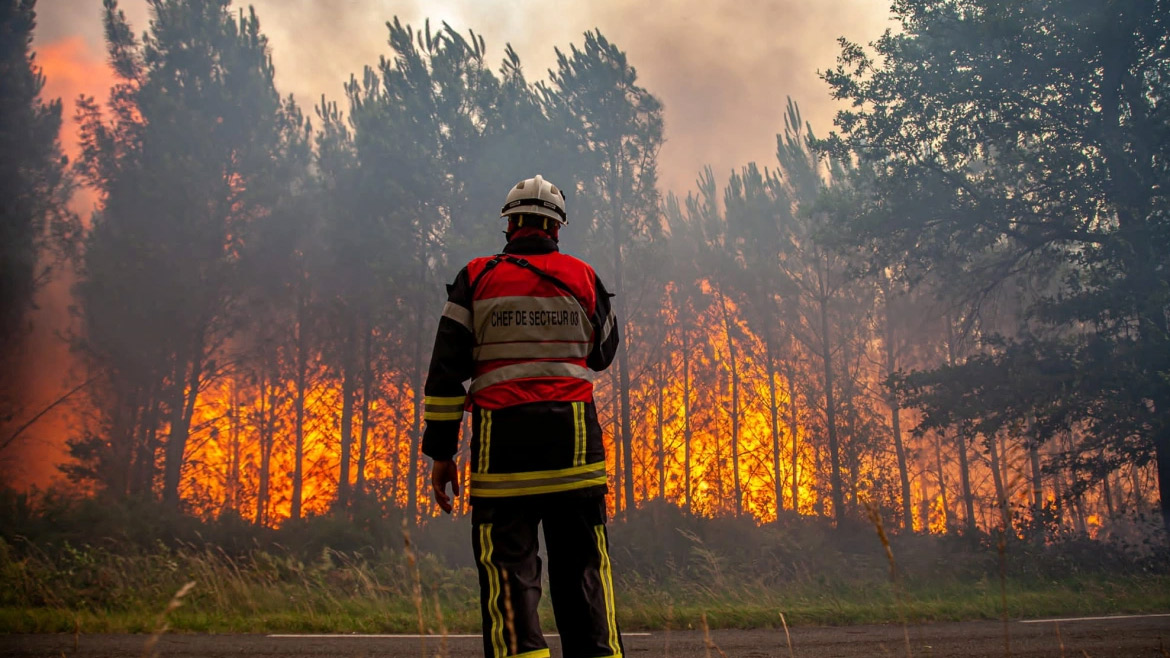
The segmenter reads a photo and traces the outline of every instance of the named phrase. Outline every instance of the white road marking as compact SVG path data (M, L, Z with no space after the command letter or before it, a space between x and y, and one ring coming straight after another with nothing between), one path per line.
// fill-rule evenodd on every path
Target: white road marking
M273 638L314 639L347 638L372 639L442 639L444 635L430 634L425 635L415 634L270 634L265 637ZM448 634L444 637L448 639L482 638L481 634ZM644 632L636 632L632 633L621 633L625 637L649 637L652 633ZM559 637L558 633L546 633L544 637Z
M1020 620L1020 623L1043 623L1066 622L1113 620L1143 618L1151 618L1170 617L1170 613L1161 613L1159 614L1116 615L1107 616L1085 617L1057 618L1026 620Z

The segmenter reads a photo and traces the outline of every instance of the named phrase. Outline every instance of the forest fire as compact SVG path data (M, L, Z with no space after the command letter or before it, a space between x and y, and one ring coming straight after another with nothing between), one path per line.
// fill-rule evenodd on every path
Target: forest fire
M956 654L1052 648L1100 656L1161 647L1170 575L1170 163L1168 0L1123 3L751 0L728 5L682 0L657 13L614 0L556 9L537 2L346 3L213 0L12 1L0 5L0 373L0 630L37 655L125 645L164 652L172 628L194 652L338 647L400 653L398 644L438 655L615 656L670 650L735 654L775 643L778 618L790 651L813 644ZM1052 638L1045 620L1098 618ZM963 618L1003 641L971 645Z
M673 315L647 340L658 346L658 362L638 379L632 395L635 421L632 474L637 505L659 498L704 516L736 515L737 483L740 512L766 524L786 510L809 516L831 513L816 435L823 430L814 412L793 408L787 381L776 371L770 388L763 343L742 316L740 307L704 280L697 286L704 296L703 311L682 324ZM278 526L291 516L295 466L296 386L294 380L272 381L250 372L221 378L201 393L196 403L181 490L184 503L193 513L210 518L231 514L255 523ZM370 400L357 398L352 426L350 486L389 506L406 506L414 395L388 371L371 388ZM326 514L337 503L339 492L340 437L344 382L316 355L304 404L302 515ZM944 494L937 491L937 469L929 466L914 482L914 531L947 532L950 515ZM879 500L896 468L889 456L858 463L849 500ZM615 400L609 379L599 380L598 399L603 427L614 428ZM625 473L611 473L611 506L618 507L619 478ZM954 463L943 465L945 482L960 479ZM616 454L613 431L606 434L607 453ZM436 513L425 501L418 511L426 517ZM467 430L465 426L462 463L465 471ZM425 487L423 469L414 487ZM162 451L156 453L161 473ZM773 435L773 395L776 423Z
M389 25L392 55L348 81L342 109L323 98L312 114L278 92L268 46L253 15L201 15L240 42L227 54L210 38L197 66L182 55L188 44L138 39L123 15L108 10L109 65L73 37L44 46L40 58L54 95L103 98L80 103L60 134L80 191L73 202L98 211L73 249L79 280L62 279L77 310L70 330L73 368L96 382L73 406L77 421L51 431L69 444L72 486L154 497L207 518L234 516L263 527L364 504L424 518L434 515L421 456L422 388L445 283L463 258L498 250L497 191L542 166L569 181L583 231L565 230L565 247L588 258L617 295L628 361L597 379L597 407L605 432L613 513L661 500L703 517L738 516L763 524L800 516L844 520L871 504L901 531L948 533L1047 524L1094 533L1125 512L1150 508L1159 488L1152 397L1065 388L1068 350L1081 349L1079 327L1040 347L1013 333L1031 310L1004 303L994 316L982 293L1014 285L1037 308L1051 301L1006 273L970 294L965 279L981 273L951 272L937 262L972 263L1001 254L950 254L957 241L934 235L936 252L888 242L890 235L850 235L870 213L902 198L874 198L854 160L826 150L790 100L773 165L746 164L721 185L706 167L685 199L658 188L656 155L664 142L662 107L613 44L594 31L540 86L527 83L514 51L497 76L477 41L451 29L424 34L396 21ZM1148 352L1107 363L1155 361L1166 350L1153 338ZM1152 314L1144 307L1102 311L1103 320ZM622 86L581 71L622 70ZM1161 270L1145 262L1126 265L1144 276ZM1124 399L1150 400L1144 407L1111 406ZM431 103L436 88L459 103ZM110 102L83 85L111 89ZM1069 209L1109 206L1098 198ZM1097 152L1079 142L1066 152ZM824 241L834 231L852 244Z

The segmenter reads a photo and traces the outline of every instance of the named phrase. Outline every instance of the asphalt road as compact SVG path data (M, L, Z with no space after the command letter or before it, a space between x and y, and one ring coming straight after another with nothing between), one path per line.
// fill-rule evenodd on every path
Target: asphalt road
M1170 614L1160 616L1008 623L1006 633L1003 622L942 623L912 626L905 630L900 626L804 627L791 629L791 654L783 630L712 630L709 645L702 631L679 631L626 635L626 656L669 656L677 658L737 657L762 658L769 656L809 658L891 656L953 657L966 656L1155 658L1170 657ZM446 637L445 651L440 637L365 636L279 637L260 635L219 635L171 634L160 637L151 652L148 635L0 635L0 658L106 658L153 655L178 658L213 658L271 656L290 658L380 657L384 656L470 658L482 655L479 639L466 636ZM554 656L559 656L558 637L548 638Z

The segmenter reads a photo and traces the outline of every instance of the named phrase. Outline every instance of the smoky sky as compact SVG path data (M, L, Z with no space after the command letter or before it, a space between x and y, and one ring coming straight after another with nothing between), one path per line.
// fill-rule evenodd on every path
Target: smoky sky
M554 46L566 51L588 30L598 29L627 53L642 85L663 100L667 138L659 157L661 188L686 194L703 165L712 165L719 179L751 160L770 167L775 161L775 135L782 130L786 97L793 96L818 135L828 133L837 104L816 72L834 66L840 36L868 44L888 26L888 3L883 0L744 0L736 1L668 0L652 3L618 0L566 2L439 0L256 0L253 5L270 42L280 92L293 94L308 114L323 94L332 100L341 100L343 82L388 53L386 21L394 17L419 28L428 17L434 31L444 20L463 33L470 29L483 36L494 68L502 58L505 44L511 43L521 58L529 82L545 79L555 60ZM104 60L100 0L39 0L36 48L72 37L84 39L88 65ZM145 0L122 0L121 5L138 35L148 28L149 14ZM105 89L100 87L70 91L103 97Z

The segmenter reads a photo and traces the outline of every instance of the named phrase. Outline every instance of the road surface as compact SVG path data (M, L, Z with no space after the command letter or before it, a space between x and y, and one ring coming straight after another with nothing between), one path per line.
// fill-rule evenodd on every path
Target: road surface
M897 625L833 627L800 627L791 629L791 653L783 630L712 630L709 645L702 630L626 634L625 643L627 658L669 656L674 658L741 657L842 658L880 656L960 657L975 656L1129 658L1170 657L1170 614L1123 617L1019 621L1004 623L988 621L915 625L905 629ZM152 655L177 658L211 658L279 656L283 658L366 658L400 656L471 658L483 655L479 638L463 635L448 636L445 643L439 637L369 636L293 636L170 634L160 637L150 653L147 635L0 635L0 658L116 658ZM553 657L559 656L559 637L548 637ZM1010 638L1010 651L1004 638Z

